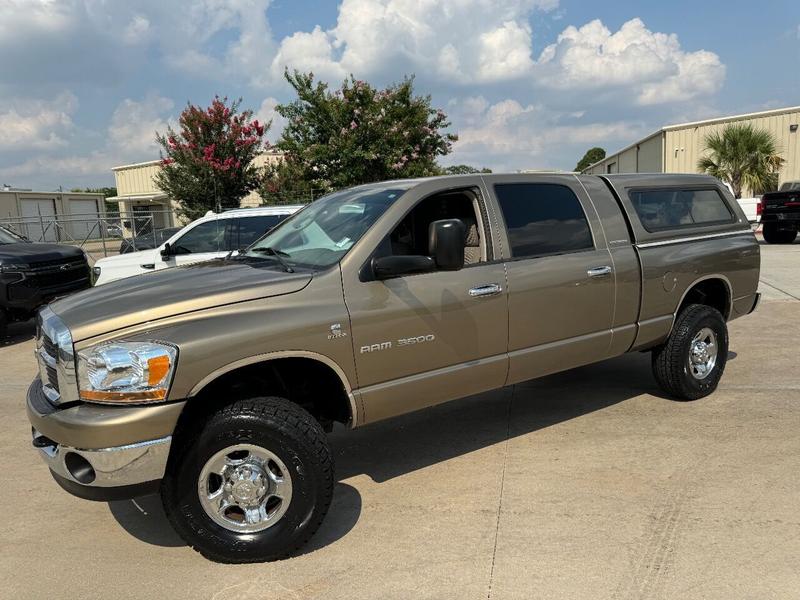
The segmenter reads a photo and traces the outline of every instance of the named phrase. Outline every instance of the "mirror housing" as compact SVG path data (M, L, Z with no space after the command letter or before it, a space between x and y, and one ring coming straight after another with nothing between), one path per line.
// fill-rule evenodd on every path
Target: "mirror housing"
M166 259L173 255L173 251L172 247L169 243L165 243L160 253L162 258Z
M459 219L444 219L432 222L429 227L429 251L439 269L453 271L462 269L464 265L464 246L466 231L466 225Z
M405 256L396 256L374 257L371 262L372 271L375 279L382 280L409 274L427 272L434 270L436 266L435 262L431 257L418 255L409 255Z

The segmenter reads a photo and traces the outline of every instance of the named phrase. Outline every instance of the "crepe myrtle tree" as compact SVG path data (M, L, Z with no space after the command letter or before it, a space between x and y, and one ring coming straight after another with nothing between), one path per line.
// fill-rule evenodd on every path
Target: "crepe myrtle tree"
M207 212L239 207L241 199L260 184L262 174L252 161L263 149L263 137L270 124L261 124L249 109L240 111L241 99L229 103L227 97L220 98L216 95L210 106L206 109L189 103L180 115L178 132L168 127L166 134L156 133L156 140L160 147L161 169L155 177L158 187L178 203L177 213L188 219L196 219Z
M440 172L435 159L449 153L458 136L443 132L450 124L445 113L432 107L430 97L414 95L412 76L399 83L381 90L351 76L337 89L331 90L326 83L314 81L313 73L287 72L284 76L298 96L294 101L276 106L276 111L288 121L276 146L284 155L283 161L272 167L261 188L262 195L267 202L292 197L308 197L354 185L390 179L434 175Z

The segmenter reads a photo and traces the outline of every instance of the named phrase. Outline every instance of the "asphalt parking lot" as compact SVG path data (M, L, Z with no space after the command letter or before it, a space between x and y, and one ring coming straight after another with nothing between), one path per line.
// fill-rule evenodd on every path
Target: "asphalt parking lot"
M385 598L571 598L786 599L800 597L800 476L800 383L796 340L800 337L800 242L790 246L762 246L762 304L754 315L731 323L731 355L719 391L693 404L664 399L650 376L649 355L634 354L349 432L340 430L330 436L338 467L334 505L321 529L300 556L272 564L229 566L210 563L184 545L171 530L155 497L105 504L77 500L59 489L32 448L23 397L35 370L31 326L13 326L12 337L0 347L0 425L2 544L0 555L0 598L212 598L216 599Z

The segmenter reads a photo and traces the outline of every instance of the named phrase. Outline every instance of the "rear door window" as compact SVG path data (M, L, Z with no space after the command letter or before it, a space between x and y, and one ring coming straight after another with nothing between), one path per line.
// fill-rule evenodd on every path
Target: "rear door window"
M542 183L514 183L494 185L495 193L506 223L513 258L531 257L580 251L594 248L592 236L588 222L579 200L573 191L565 185Z
M629 196L640 221L647 231L653 232L664 230L728 223L733 222L734 216L716 188L697 189L672 188L645 190L630 190Z

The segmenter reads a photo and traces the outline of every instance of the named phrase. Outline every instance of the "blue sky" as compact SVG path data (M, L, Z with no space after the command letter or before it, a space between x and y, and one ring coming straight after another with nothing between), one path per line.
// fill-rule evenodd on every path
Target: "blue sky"
M274 106L293 97L281 76L285 67L309 70L336 85L348 73L382 86L414 73L418 93L432 94L434 104L447 112L460 139L443 163L466 163L502 170L529 168L572 168L586 149L597 144L613 151L668 123L800 104L800 2L779 0L757 3L740 1L586 2L571 0L343 0L339 3L298 0L0 0L0 183L41 189L112 184L111 166L157 158L153 135L173 122L187 101L206 105L215 94L239 97L263 119L275 118ZM274 142L282 125L277 117L267 137Z

